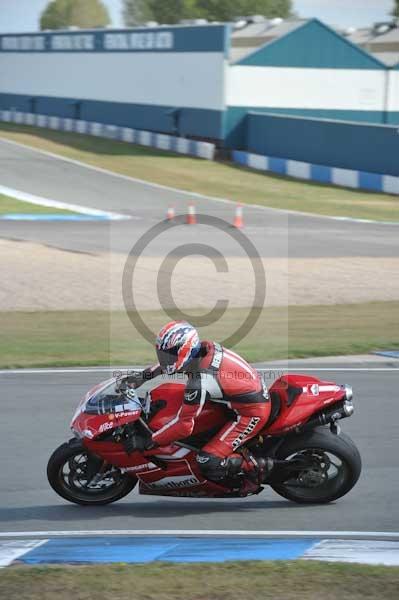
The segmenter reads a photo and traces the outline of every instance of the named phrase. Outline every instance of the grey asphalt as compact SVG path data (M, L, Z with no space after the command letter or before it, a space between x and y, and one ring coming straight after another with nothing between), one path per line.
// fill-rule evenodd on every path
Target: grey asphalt
M192 197L184 192L174 191L96 171L53 157L41 154L34 150L0 140L0 183L6 186L43 197L105 210L110 210L128 214L134 218L128 221L108 223L100 222L61 223L0 221L0 238L34 241L73 251L96 253L102 251L127 252L142 234L165 217L168 206L174 204L178 213L185 213ZM283 211L245 206L245 232L255 245L260 255L268 257L321 257L350 256L392 257L398 255L398 226L346 222L312 216L289 214ZM230 256L241 255L236 242L227 235L228 228L222 233L208 227L202 229L182 226L159 238L148 249L147 254L162 255L179 245L193 242L197 237ZM231 223L235 206L209 199L197 198L195 202L198 212L222 218Z
M188 530L267 530L378 531L399 532L399 465L398 392L399 376L398 361L378 359L367 363L341 362L302 363L298 370L304 369L325 379L354 385L356 410L354 416L342 422L342 429L351 436L359 447L363 460L363 473L357 485L349 495L329 505L304 507L286 501L268 489L257 497L237 500L194 500L147 497L138 496L135 492L119 503L102 508L85 508L72 505L58 498L48 485L45 473L47 460L53 449L70 437L68 426L77 403L89 386L108 377L105 372L31 373L0 373L1 406L0 433L0 532L75 530L168 529ZM318 368L335 369L331 371L318 371Z

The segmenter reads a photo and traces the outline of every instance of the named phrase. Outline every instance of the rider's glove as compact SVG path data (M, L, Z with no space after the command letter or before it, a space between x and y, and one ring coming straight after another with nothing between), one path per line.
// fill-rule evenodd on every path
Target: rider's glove
M140 385L146 380L144 376L145 371L134 371L130 372L126 379L126 383L132 387L136 388Z

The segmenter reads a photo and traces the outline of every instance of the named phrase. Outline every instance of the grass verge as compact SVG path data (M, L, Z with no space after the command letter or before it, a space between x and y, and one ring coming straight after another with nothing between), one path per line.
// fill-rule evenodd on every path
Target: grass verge
M33 204L28 202L21 201L6 195L0 194L0 215L15 214L39 214L37 215L46 214L69 214L67 215L78 214L71 211Z
M295 600L299 597L303 600L340 600L344 599L359 600L367 599L392 600L397 597L399 586L399 567L372 567L365 565L297 562L250 562L240 563L179 565L167 563L144 565L110 565L75 567L15 567L4 570L0 577L0 595L10 600L67 600L71 598L105 600L112 598L116 600L240 600L244 599L259 600Z
M389 221L399 221L399 198L384 194L346 189L259 173L228 163L201 160L124 143L72 133L49 130L26 126L0 123L0 137L18 142L116 172L188 191L194 191L205 195L226 198L244 203L252 203L277 208L294 210L318 214Z
M0 368L124 364L146 364L154 361L154 346L143 339L133 326L124 312L74 311L31 312L0 312L0 328L2 340L0 348ZM382 348L399 349L399 302L377 302L373 303L323 306L299 306L264 309L256 326L247 336L236 345L235 349L252 362L278 359L363 353ZM248 309L232 309L215 325L201 329L201 337L222 341L227 332L233 332L248 314ZM163 312L147 311L139 314L155 334L167 319Z

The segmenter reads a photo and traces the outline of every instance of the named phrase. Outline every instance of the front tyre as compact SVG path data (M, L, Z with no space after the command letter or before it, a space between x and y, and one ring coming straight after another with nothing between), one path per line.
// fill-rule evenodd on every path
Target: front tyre
M95 506L108 504L116 501L126 496L136 485L137 479L122 473L119 469L107 464L104 470L102 461L98 461L102 469L93 474L92 462L96 460L88 451L80 440L71 440L70 442L63 444L55 450L48 461L47 470L48 481L55 492L64 499L77 504Z
M347 494L354 486L358 480L361 472L361 458L358 450L351 438L344 434L336 435L326 428L320 428L299 437L290 439L279 449L276 458L280 459L303 460L307 466L302 470L293 471L287 480L282 482L271 484L272 489L281 496L297 503L306 504L329 503Z

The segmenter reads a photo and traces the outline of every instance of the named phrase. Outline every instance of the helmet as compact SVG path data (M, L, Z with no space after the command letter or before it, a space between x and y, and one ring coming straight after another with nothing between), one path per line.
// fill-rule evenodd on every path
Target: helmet
M156 349L160 367L170 375L181 370L188 365L190 361L198 356L200 351L201 345L198 333L194 327L188 323L183 321L173 321L164 326L159 333L156 342Z

